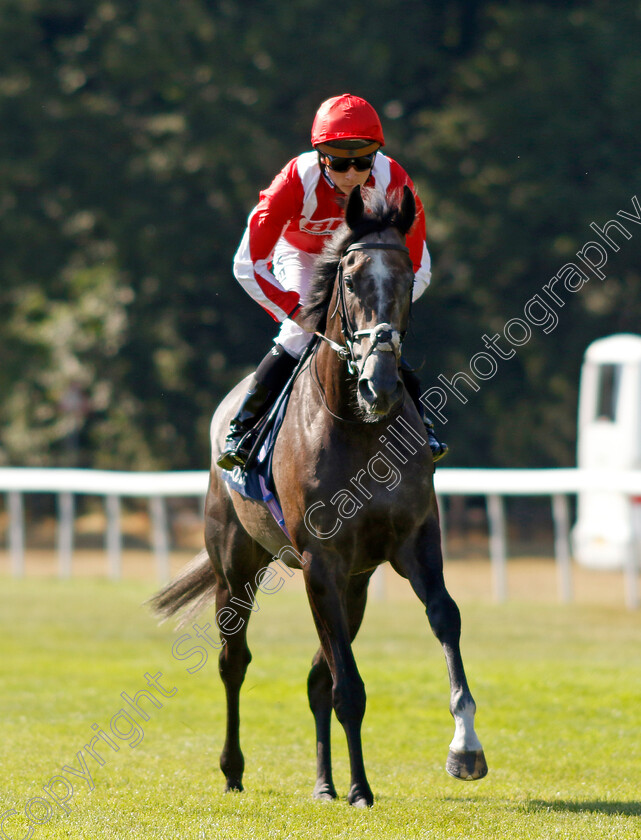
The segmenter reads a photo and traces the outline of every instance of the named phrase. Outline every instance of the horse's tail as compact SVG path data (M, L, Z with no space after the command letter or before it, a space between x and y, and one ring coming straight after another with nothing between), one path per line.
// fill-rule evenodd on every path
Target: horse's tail
M214 601L216 593L216 577L206 549L203 549L180 573L151 598L148 602L153 610L163 621L182 610L182 614L178 626L183 627L190 619L195 617Z

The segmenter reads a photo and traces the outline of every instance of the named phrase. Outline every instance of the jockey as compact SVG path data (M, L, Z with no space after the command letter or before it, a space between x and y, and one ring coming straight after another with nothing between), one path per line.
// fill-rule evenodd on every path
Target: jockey
M430 257L426 246L424 210L408 175L399 164L379 151L384 142L382 127L375 109L363 99L348 93L326 100L318 110L312 126L311 143L315 150L304 153L289 162L266 190L260 193L259 202L250 214L247 227L234 259L234 275L245 290L281 325L273 347L258 366L236 416L232 420L225 447L216 463L224 469L244 466L251 447L245 435L269 409L284 386L313 335L305 330L298 320L301 307L305 302L316 258L330 237L343 222L346 197L356 185L373 187L391 197L409 185L415 195L417 215L406 241L415 272L413 300L421 295L430 282ZM439 442L419 400L421 389L417 376L403 365L403 380L425 424L434 461L446 454L447 445Z

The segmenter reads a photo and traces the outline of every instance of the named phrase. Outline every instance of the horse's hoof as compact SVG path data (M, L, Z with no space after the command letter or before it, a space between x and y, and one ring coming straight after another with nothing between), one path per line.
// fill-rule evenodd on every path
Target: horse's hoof
M225 793L236 792L241 792L245 789L240 781L228 780L225 787Z
M450 749L446 764L446 772L457 779L468 781L477 780L481 779L487 775L488 769L483 749L474 751L458 752Z
M368 786L366 789L355 785L350 791L347 798L348 801L353 807L362 808L372 807L374 803L374 797Z
M369 802L369 798L365 797L359 797L353 800L349 800L350 805L357 808L368 808L373 806L373 800Z
M322 781L318 781L315 786L313 792L313 798L317 801L333 801L338 797L333 783L330 783Z

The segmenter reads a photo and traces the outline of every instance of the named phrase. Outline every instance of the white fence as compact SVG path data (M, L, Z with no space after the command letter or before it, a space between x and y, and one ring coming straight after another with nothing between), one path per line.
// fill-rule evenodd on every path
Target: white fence
M207 472L136 473L87 470L0 468L0 492L6 493L9 516L8 539L12 575L24 575L25 549L24 493L56 494L58 501L58 519L57 540L59 576L68 578L72 573L75 495L103 496L106 510L106 548L109 576L117 580L121 574L121 535L120 512L122 498L145 498L149 500L152 545L154 550L158 578L165 581L169 575L169 544L166 499L184 497L204 499L208 480ZM636 498L641 497L641 471L612 472L571 469L521 470L439 469L434 479L438 497L453 495L486 496L494 595L498 602L507 599L507 549L505 502L507 496L550 496L555 538L555 552L558 574L559 598L565 602L572 600L572 575L570 533L569 497L583 491L595 490L623 493ZM639 607L638 558L625 569L626 605L632 609Z
M166 508L166 498L195 497L204 500L208 482L208 473L203 471L159 473L127 472L63 469L0 468L0 492L7 493L7 506L9 513L8 541L12 575L20 576L24 575L25 549L25 522L23 496L28 493L56 494L58 502L57 548L59 577L71 577L74 535L75 495L103 496L106 516L106 548L109 577L115 580L121 577L122 561L121 498L145 498L149 500L151 539L156 561L157 577L164 582L169 576L169 532Z

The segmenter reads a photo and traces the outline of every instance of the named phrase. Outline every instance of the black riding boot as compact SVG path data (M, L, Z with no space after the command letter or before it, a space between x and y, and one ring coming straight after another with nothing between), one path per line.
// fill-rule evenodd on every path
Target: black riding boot
M279 345L274 345L258 367L237 413L230 423L230 430L226 438L225 446L217 460L217 465L226 470L232 470L236 466L244 467L253 444L253 436L248 434L273 405L297 364L297 360Z
M447 444L438 440L434 432L434 427L433 423L426 413L425 406L420 402L421 388L420 380L414 372L402 360L401 367L401 373L405 387L413 401L425 426L434 463L435 463L446 455L449 449Z

